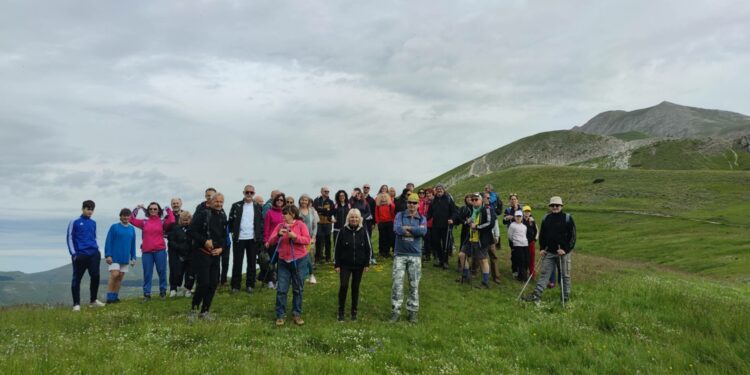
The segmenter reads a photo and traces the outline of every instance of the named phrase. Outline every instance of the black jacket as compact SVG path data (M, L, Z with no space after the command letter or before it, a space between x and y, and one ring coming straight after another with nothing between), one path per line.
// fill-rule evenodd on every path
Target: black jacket
M334 216L336 221L334 224L334 229L341 229L346 223L346 217L348 213L351 208L348 202L341 205L337 203L332 211L332 215Z
M229 230L232 234L232 239L235 244L237 243L240 232L240 226L244 209L245 200L241 200L232 204L228 218L228 223L227 223ZM263 242L264 226L264 222L262 214L262 205L255 202L253 202L254 215L253 222L254 239L259 242Z
M432 224L433 228L446 228L449 226L448 221L457 218L457 208L452 198L446 193L441 196L435 196L426 215L428 220L432 219Z
M375 213L376 203L375 199L368 194L368 195L365 196L365 200L366 200L370 209L370 211L373 216L373 218L370 220L374 222L374 218Z
M371 211L370 207L367 201L365 200L360 201L355 199L351 205L351 208L356 208L361 211L360 212L363 219L363 221L368 221L368 216L370 220L374 220L373 215L373 211Z
M522 223L527 227L526 237L529 242L534 241L536 240L536 236L538 231L537 226L535 220L533 220L533 216L532 218L531 216L529 220L523 219Z
M313 202L313 208L317 211L320 220L319 224L331 224L330 220L333 214L333 210L335 205L333 201L329 198L325 198L319 195Z
M372 254L372 250L366 228L352 229L349 225L345 225L339 232L336 239L334 267L348 267L352 268L359 267L368 267Z
M216 211L212 209L205 209L200 211L196 212L191 223L190 229L189 233L193 241L193 247L198 250L202 248L207 240L211 239L215 248L223 248L224 251L230 251L226 248L227 236L227 218L223 211Z
M541 225L539 241L539 249L554 253L559 248L563 249L566 253L570 253L575 248L576 240L576 228L572 216L563 212L555 214L551 213L545 216Z
M186 257L190 254L191 250L191 243L189 233L189 227L185 226L174 225L171 230L167 233L169 253L175 254L181 257Z
M515 212L519 210L522 210L522 205L521 207L520 202L518 207L509 206L504 210L503 221L502 219L503 224L507 227L514 221L513 217L515 216ZM511 217L511 219L506 219L506 218L509 214Z

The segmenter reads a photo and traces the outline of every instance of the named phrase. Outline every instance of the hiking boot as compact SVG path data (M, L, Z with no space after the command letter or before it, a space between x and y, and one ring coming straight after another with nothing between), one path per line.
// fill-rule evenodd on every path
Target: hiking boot
M390 319L389 322L392 323L397 323L400 319L400 313L394 312L393 311Z
M177 296L177 291L175 290L171 290L168 297L173 298Z
M284 318L277 318L275 322L275 325L278 327L284 326L285 322Z
M501 282L500 278L494 278L493 281L494 283L498 284L502 283Z
M313 284L317 284L317 281L314 275L310 275L309 282L309 283L315 285Z
M237 288L231 288L230 293L231 294L233 295L239 293L239 289Z
M357 314L358 316L357 310L352 310L351 313L351 320L353 321L357 321Z
M216 319L207 311L203 312L201 312L198 317L199 317L199 319L206 321L213 321Z
M444 270L448 270L449 268L448 264L446 263L441 263L441 268Z
M151 301L151 296L149 295L144 295L143 299L142 299L141 303L146 303Z
M72 309L72 311L77 312L79 312L81 310L80 305L74 305Z
M293 315L293 321L297 326L301 326L305 324L304 320L299 316L295 315L294 317Z
M481 289L489 289L490 287L488 283L482 282L480 284L476 286L476 288Z
M408 314L408 321L413 324L417 323L417 312L415 311L409 311Z
M540 297L537 294L533 293L526 296L522 297L523 300L527 302L538 302L540 301Z
M197 310L191 309L188 314L187 317L188 323L194 323L197 318L198 313Z
M89 306L93 308L100 307L106 306L105 305L105 303L103 303L97 299L92 302L91 302Z
M166 298L166 291L160 291L160 298L161 300L165 300Z
M372 265L376 265L377 263L376 259L375 258L371 258L370 263Z
M337 319L339 322L343 322L345 320L344 311L342 311L344 310L340 311L339 310Z
M192 297L192 292L191 290L187 290L184 292L184 296L187 297Z

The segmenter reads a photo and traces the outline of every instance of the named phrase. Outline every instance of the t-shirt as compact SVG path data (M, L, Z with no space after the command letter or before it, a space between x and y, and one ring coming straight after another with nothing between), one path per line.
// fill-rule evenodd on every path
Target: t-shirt
M254 239L254 203L243 203L243 210L240 225L240 231L238 239L241 240L247 240Z

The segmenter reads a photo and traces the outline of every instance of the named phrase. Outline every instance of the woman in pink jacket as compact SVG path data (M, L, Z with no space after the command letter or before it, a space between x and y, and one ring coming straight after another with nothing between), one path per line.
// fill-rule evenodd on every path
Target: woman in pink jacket
M164 238L165 234L169 231L175 222L171 208L166 207L166 218L162 219L163 213L161 206L155 202L151 202L148 206L146 213L146 219L137 219L138 211L145 207L141 204L132 211L131 222L134 226L142 230L142 242L141 246L142 254L142 262L144 274L144 280L143 291L144 297L143 302L150 302L151 293L153 270L155 264L159 279L160 296L163 300L166 296L167 284L167 257L166 244Z
M293 294L293 303L292 310L294 323L301 326L305 323L301 317L303 298L303 281L309 266L309 257L307 248L311 241L309 233L306 225L299 215L299 210L296 206L288 205L283 208L284 222L277 225L273 230L266 244L268 248L275 247L277 251L275 255L278 260L278 280L275 309L277 326L282 326L284 322L288 289L291 281Z
M286 205L286 195L280 192L274 196L271 202L271 207L266 213L264 217L264 229L263 244L268 243L271 234L278 224L282 223L284 219L282 212L282 208ZM276 287L274 283L275 277L273 267L268 263L273 252L273 249L266 246L265 251L267 256L261 257L260 266L260 272L258 277L261 283L266 282L268 283L268 288L272 289Z

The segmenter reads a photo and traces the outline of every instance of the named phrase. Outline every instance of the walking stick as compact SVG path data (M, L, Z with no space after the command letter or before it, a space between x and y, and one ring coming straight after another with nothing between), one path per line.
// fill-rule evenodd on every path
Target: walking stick
M452 225L449 225L448 231L446 233L446 239L444 245L444 251L441 255L443 256L438 260L441 262L441 266L443 264L447 264L448 254L449 254L448 249L450 237L450 235L452 231Z
M522 295L533 276L533 275L531 272L527 281L524 285L524 286L518 296L517 299L520 299ZM541 258L539 259L537 259L535 263L535 270L536 270L541 260Z
M563 273L562 256L558 255L559 264L559 268L561 285L561 296L562 306L564 309L565 305L564 289L565 287Z

